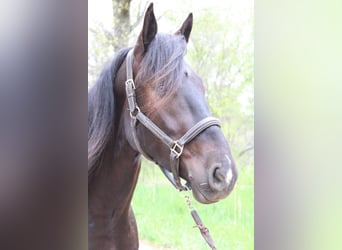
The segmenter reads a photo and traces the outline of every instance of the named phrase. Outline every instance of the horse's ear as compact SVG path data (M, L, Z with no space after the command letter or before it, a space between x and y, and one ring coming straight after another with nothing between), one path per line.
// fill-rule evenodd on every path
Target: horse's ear
M184 22L181 27L176 33L176 34L180 34L184 36L187 43L189 40L190 34L192 29L193 19L193 15L191 12Z
M143 26L137 41L134 49L134 53L135 57L142 58L144 54L147 50L149 45L154 38L157 33L157 22L154 14L153 7L153 3L151 3L147 9L145 14Z

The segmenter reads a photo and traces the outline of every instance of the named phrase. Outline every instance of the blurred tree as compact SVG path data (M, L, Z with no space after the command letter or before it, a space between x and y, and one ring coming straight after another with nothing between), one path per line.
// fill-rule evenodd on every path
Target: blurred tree
M103 23L99 22L94 23L89 29L93 39L90 41L90 45L88 49L88 86L94 83L102 68L105 62L109 60L113 55L116 52L122 48L127 46L132 33L137 26L141 24L143 17L149 1L139 0L112 0L113 20L111 29L106 28ZM132 4L133 1L134 7Z
M113 17L114 23L114 31L112 40L114 51L118 51L121 48L127 45L128 41L128 35L130 31L130 8L131 0L112 0Z

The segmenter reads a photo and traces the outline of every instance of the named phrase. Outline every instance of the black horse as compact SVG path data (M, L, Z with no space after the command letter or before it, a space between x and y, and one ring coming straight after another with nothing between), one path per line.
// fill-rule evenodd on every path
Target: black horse
M142 154L158 164L177 189L182 190L191 188L194 196L200 203L213 203L228 196L233 188L237 178L237 170L228 145L221 130L217 119L212 118L205 99L203 84L200 77L183 61L192 26L193 18L191 13L175 34L157 34L157 24L151 3L146 12L142 30L133 48L124 48L117 54L112 62L105 67L96 83L89 92L88 101L88 171L89 249L104 250L123 250L138 249L139 244L136 224L131 205L131 200L138 178ZM186 185L181 184L180 177L187 181Z

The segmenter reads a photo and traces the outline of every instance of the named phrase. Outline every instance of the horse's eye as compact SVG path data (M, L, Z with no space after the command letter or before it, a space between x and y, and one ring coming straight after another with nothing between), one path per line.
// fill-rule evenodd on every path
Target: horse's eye
M184 73L187 78L188 76L188 72L186 70Z

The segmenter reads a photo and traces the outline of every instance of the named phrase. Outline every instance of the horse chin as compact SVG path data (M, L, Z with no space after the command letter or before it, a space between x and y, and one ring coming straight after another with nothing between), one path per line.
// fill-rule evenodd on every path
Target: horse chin
M194 198L199 202L203 204L210 204L218 202L221 199L212 198L212 199L207 196L209 195L205 195L204 192L196 188L193 188L192 191Z
M226 198L231 192L233 188L234 184L231 185L225 189L219 192L213 190L206 185L202 185L205 187L201 187L200 185L196 185L196 183L192 182L191 185L192 189L192 193L195 199L199 202L203 204L208 204L215 203L221 200Z

